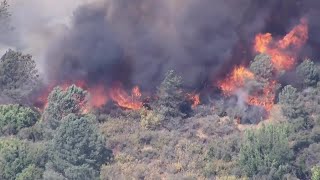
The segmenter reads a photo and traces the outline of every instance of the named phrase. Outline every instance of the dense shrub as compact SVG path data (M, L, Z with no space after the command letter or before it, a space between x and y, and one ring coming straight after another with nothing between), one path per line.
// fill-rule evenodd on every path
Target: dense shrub
M88 93L82 89L73 85L64 90L59 87L54 88L53 90L49 95L48 99L48 103L44 111L43 116L44 128L46 128L44 131L46 135L46 139L47 138L51 139L53 135L53 131L58 128L60 124L62 119L69 114L73 113L76 114L81 114L84 109L86 106L87 101Z
M58 129L55 135L51 146L50 161L54 170L63 175L67 178L72 179L86 178L89 179L95 179L98 177L101 165L109 162L112 155L112 152L105 147L105 142L104 140L97 130L94 116L89 116L79 117L74 114L70 114L63 119L63 123L61 125Z
M14 139L0 139L0 179L8 179L8 180L30 176L35 177L42 177L42 169L44 168L44 164L46 160L46 154L47 150L43 145L39 144L32 144Z
M29 127L33 125L38 121L39 117L40 116L38 112L36 112L31 109L27 107L24 107L20 105L0 105L0 135L3 134L17 134L20 129L24 128Z
M163 115L165 119L169 119L173 117L183 116L183 114L181 111L181 106L184 101L184 99L183 94L181 90L182 86L182 79L179 75L178 77L173 70L172 70L167 73L166 72L165 78L158 88L158 92L157 93L158 99L156 105L156 111L162 115Z
M22 53L11 50L9 50L0 58L0 97L8 97L15 101L20 101L28 96L37 86L39 82L39 76L38 72L36 68L36 62L33 60L31 55L23 55Z
M312 61L310 59L306 59L296 68L296 72L301 79L303 83L304 87L315 86L316 86L319 80L320 76L320 70L318 66Z
M260 127L257 131L250 130L245 133L244 140L241 145L239 157L239 164L247 176L252 177L255 175L267 175L275 179L281 179L284 174L286 174L290 165L289 164L293 157L293 153L289 146L289 142L288 138L289 134L288 127L283 125L269 125Z
M161 113L156 113L156 112L151 110L151 111L144 109L141 112L141 126L147 129L154 129L160 126L164 118Z
M256 77L258 77L260 81L266 82L270 80L271 79L273 75L274 69L273 65L271 61L271 57L269 55L263 54L259 54L261 55L257 55L251 63L250 66L250 70L254 73Z

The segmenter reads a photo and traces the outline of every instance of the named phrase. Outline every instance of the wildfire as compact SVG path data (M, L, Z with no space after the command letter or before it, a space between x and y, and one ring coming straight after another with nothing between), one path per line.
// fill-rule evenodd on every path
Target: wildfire
M123 108L132 109L136 110L141 108L143 104L139 101L142 95L140 90L138 86L135 86L132 90L132 96L128 95L122 88L121 86L116 86L110 89L106 89L102 84L88 87L85 81L81 81L71 82L67 81L63 83L52 83L45 89L44 89L36 99L35 106L42 110L46 107L47 103L47 99L50 93L54 88L54 87L59 86L62 90L66 90L70 86L73 84L89 92L89 96L88 103L84 108L83 112L85 113L89 112L89 109L102 107L104 105L111 99L118 105Z
M272 62L274 66L277 70L288 70L292 68L296 62L297 54L301 48L306 42L308 38L308 25L306 20L302 19L300 24L295 27L282 39L278 41L275 41L270 33L262 34L258 34L255 39L255 43L254 47L255 51L261 53L265 53L271 56Z
M137 110L142 108L143 104L140 100L141 94L140 90L138 87L134 87L132 91L132 95L131 96L127 94L128 93L121 88L122 87L117 86L113 88L112 88L110 92L110 98L114 101L121 107L129 109Z
M275 96L275 92L277 84L277 82L275 81L271 81L268 85L264 87L262 94L258 95L252 95L248 97L247 102L248 104L258 106L264 107L268 112L271 110L274 105Z
M190 93L191 94L187 93L187 97L192 103L192 108L195 108L197 106L201 103L200 98L200 94Z
M104 105L108 102L109 98L106 92L107 92L103 86L96 86L92 88L89 88L88 90L90 94L90 97L89 102L90 106L95 107L100 107Z
M243 66L241 66L234 68L234 69L230 75L225 80L221 81L218 83L221 89L225 95L229 95L236 91L238 89L244 86L246 80L250 80L254 79L254 74Z
M140 98L142 95L140 91L140 88L137 86L135 86L132 90L132 96L136 98Z
M255 78L254 74L249 70L245 68L242 66L238 67L236 67L227 78L219 83L219 85L225 96L226 95L230 95L239 89L240 89L246 86L246 81L249 80L254 80ZM259 91L254 92L249 94L246 100L246 103L250 105L259 106L263 107L266 111L270 111L274 104L275 97L275 93L277 82L275 81L270 81L264 88L261 92Z

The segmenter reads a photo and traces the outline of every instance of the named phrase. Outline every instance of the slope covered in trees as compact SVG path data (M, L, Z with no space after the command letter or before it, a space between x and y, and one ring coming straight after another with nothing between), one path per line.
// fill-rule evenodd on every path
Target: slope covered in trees
M164 77L163 83L159 85L158 92L159 99L154 102L152 109L130 110L117 109L112 113L105 113L104 108L86 112L84 109L89 93L74 85L67 88L56 88L50 93L46 107L43 112L26 104L9 104L0 106L0 119L1 137L0 141L1 179L131 179L156 179L160 178L171 179L193 178L198 179L209 179L213 178L224 179L280 179L284 178L315 179L319 177L320 118L319 105L319 65L309 60L304 60L297 68L297 72L303 83L299 85L287 85L281 88L278 95L277 105L273 109L268 119L256 125L238 125L236 117L228 116L232 110L228 110L226 114L220 113L219 103L205 104L186 110L180 88L181 78L171 71ZM270 77L270 69L265 67L268 59L261 56L261 65L252 63L251 68L264 79ZM13 66L19 66L19 61L14 61ZM6 72L5 68L1 71Z
M44 109L32 106L29 100L39 87L40 78L35 62L31 55L9 49L0 60L0 179L9 180L34 180L43 179L47 180L142 179L218 179L222 180L249 179L305 179L320 180L320 65L310 59L302 60L292 72L298 80L294 82L290 81L279 82L270 94L275 97L269 115L264 119L266 113L261 107L239 105L231 98L222 97L212 102L207 102L197 106L192 106L182 89L183 77L172 70L165 74L155 93L157 97L137 111L107 105L100 108L89 108L90 93L83 88L73 85L66 87L55 87L48 95ZM276 76L285 76L286 72L276 73L268 54L258 54L250 64L250 74L256 78L250 80L250 88L262 90L269 86L269 82ZM8 5L5 0L0 6L0 33L3 27L9 27L7 20L11 15L7 11Z

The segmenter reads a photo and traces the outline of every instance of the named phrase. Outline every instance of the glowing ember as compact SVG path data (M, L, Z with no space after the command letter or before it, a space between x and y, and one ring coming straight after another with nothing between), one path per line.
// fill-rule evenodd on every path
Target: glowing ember
M121 107L129 109L137 110L142 108L143 104L143 103L139 101L139 99L141 95L139 88L135 87L132 91L133 92L131 96L126 93L121 87L117 86L117 87L112 88L110 92L110 98L114 101Z
M272 41L272 35L269 33L265 33L267 34L258 34L255 38L255 46L254 46L256 51L262 53L264 53L268 51L268 46Z
M197 94L193 93L191 94L187 94L187 98L192 102L192 108L194 108L200 104L201 103L200 98L200 94Z
M274 41L270 33L262 34L258 34L255 39L255 43L254 47L256 52L265 53L271 56L273 64L277 70L288 70L292 68L296 62L297 54L301 48L306 42L308 38L308 26L306 20L302 19L300 24L295 27L282 39L278 41Z
M135 86L132 90L132 96L136 98L140 98L142 95L140 91L140 88L137 86Z
M243 66L239 66L241 67L236 67L228 77L224 80L218 83L221 89L225 95L229 95L236 91L238 89L244 86L246 80L250 80L254 79L254 74Z
M88 102L88 104L83 112L87 113L90 109L102 107L104 105L111 99L117 103L121 107L129 109L140 109L142 106L142 102L139 101L142 95L138 86L135 86L132 90L132 94L128 95L120 86L110 89L106 89L103 85L99 85L93 86L88 87L85 81L78 81L76 82L72 82L56 83L52 83L44 90L40 94L37 98L35 104L39 109L43 110L47 102L47 98L52 90L57 86L64 90L73 84L89 92L90 96Z
M100 107L104 105L108 102L109 98L107 92L103 86L97 86L93 88L89 88L88 90L90 94L90 98L89 101L90 106L95 107Z
M253 95L248 97L247 102L248 104L258 106L264 107L265 110L269 112L272 108L274 105L275 96L275 92L277 84L277 82L276 81L272 81L264 88L262 94L257 95L253 96Z

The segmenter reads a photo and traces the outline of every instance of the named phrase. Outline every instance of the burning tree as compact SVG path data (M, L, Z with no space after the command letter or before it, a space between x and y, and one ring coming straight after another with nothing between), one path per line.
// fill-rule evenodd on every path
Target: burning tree
M260 81L266 82L270 81L273 77L274 70L275 70L271 60L271 58L269 55L265 54L258 54L251 63L250 65L250 69Z
M301 19L300 24L294 27L286 36L279 40L275 41L270 33L262 34L258 34L255 39L255 45L254 47L256 52L269 54L271 56L271 60L276 69L276 70L280 71L285 70L289 70L293 68L296 62L297 57L298 53L302 47L306 42L308 38L308 24L306 19Z
M88 93L82 89L77 87L73 85L64 90L59 87L57 87L50 93L46 107L43 114L43 119L48 128L47 131L50 135L49 130L54 130L58 128L60 124L62 119L69 114L73 113L75 114L79 114L83 113L86 109L86 106Z

